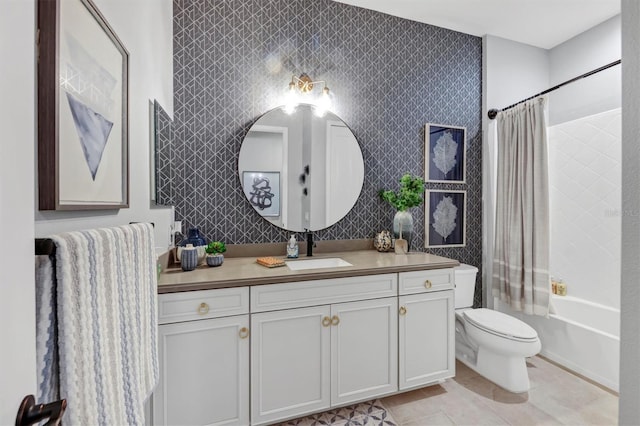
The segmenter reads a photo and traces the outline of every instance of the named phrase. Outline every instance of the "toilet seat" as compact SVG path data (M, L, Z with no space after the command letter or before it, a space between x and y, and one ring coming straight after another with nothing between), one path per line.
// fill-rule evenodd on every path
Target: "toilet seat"
M462 312L464 319L471 325L496 336L511 340L522 342L534 342L538 340L537 332L529 325L518 319L494 310L482 308L478 309L469 309Z

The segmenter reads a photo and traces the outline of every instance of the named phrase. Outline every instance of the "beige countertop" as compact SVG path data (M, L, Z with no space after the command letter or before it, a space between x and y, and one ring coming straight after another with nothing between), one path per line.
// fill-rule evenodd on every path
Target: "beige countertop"
M185 272L181 270L179 266L168 268L161 274L158 283L158 294L167 293L255 285L337 278L412 271L453 267L458 265L459 261L430 254L419 252L413 252L403 255L397 255L393 253L380 253L374 250L358 250L344 252L324 253L310 258L340 258L352 264L352 266L292 271L286 266L267 268L256 263L256 257L240 257L226 258L221 266L216 267L200 266L196 270ZM301 255L300 260L309 259ZM286 260L284 256L274 256Z

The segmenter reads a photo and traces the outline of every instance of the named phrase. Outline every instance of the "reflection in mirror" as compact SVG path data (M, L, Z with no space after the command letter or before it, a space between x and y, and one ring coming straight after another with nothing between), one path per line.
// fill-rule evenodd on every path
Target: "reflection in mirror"
M279 227L293 232L316 231L329 227L343 218L352 208L359 196L364 180L364 164L361 150L354 135L344 122L334 114L328 113L321 117L317 115L314 106L302 104L291 114L286 114L280 107L268 112L256 121L245 137L240 150L238 165L239 177L245 195L250 203L262 217Z

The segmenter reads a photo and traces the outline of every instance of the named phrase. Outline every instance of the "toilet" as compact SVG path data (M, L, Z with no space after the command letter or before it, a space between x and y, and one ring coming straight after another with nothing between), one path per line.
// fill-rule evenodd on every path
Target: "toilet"
M500 312L484 308L472 309L474 298L476 275L479 269L470 265L462 264L454 269L455 289L455 314L456 358L460 361L492 382L511 392L517 393L528 392L530 385L525 358L536 355L541 350L541 343L536 331L527 324L518 319Z

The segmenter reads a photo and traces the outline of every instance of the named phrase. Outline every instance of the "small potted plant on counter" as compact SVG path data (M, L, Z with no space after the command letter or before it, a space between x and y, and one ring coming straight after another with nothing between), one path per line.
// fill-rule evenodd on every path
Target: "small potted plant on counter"
M224 259L223 253L226 251L226 247L224 243L219 241L211 241L205 248L206 254L207 252L206 259L208 266L219 266L223 263Z

